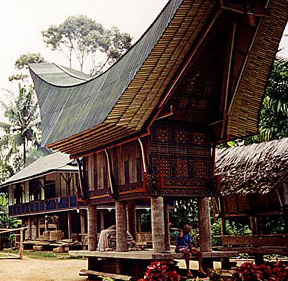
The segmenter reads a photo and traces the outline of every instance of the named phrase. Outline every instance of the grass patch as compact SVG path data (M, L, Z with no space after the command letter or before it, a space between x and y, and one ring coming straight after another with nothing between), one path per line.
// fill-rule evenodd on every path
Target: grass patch
M29 250L31 251L24 250L24 256L34 259L49 260L63 260L80 259L84 259L86 258L70 256L68 253L54 253L50 251L36 251L36 252ZM0 252L0 256L6 256L10 254L14 254L19 256L19 251L17 250L3 250L1 251Z

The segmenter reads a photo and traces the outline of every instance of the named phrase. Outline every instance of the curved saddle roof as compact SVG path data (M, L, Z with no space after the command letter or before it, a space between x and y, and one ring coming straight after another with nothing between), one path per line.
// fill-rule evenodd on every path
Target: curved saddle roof
M93 149L138 133L143 129L151 117L164 93L173 80L191 50L205 34L205 30L212 22L214 17L221 9L217 0L170 0L150 27L132 48L115 64L105 72L97 77L90 79L77 72L52 64L30 64L30 70L34 83L41 111L43 133L42 138L42 145L72 154L79 153ZM243 136L257 131L258 114L262 96L270 68L287 20L288 9L286 0L270 0L268 8L272 11L270 16L262 19L242 75L246 79L244 84L240 83L229 112L228 133L238 136ZM251 90L255 85L247 81L250 71L258 72L261 80L256 93ZM240 114L244 103L247 110L246 119L242 120ZM258 97L250 100L247 107L247 89L250 90L249 95Z

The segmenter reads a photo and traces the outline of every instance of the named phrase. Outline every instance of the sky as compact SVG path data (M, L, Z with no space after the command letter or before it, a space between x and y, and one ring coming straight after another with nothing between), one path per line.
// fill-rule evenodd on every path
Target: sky
M135 42L145 31L164 7L168 0L0 0L1 5L0 14L0 32L1 36L0 53L0 89L10 89L12 84L8 81L8 77L15 73L14 66L15 61L22 54L27 53L40 52L46 61L54 62L65 65L69 64L63 54L49 50L45 45L42 39L41 31L46 29L52 24L60 24L69 16L83 14L88 16L103 24L105 27L110 28L116 25L121 31L130 33ZM288 58L288 36L281 42L282 55ZM3 97L3 91L0 91L0 98ZM288 27L284 33L288 33Z
M14 64L17 58L22 54L27 53L40 52L43 57L48 61L66 65L68 62L62 53L50 51L46 46L42 39L41 31L46 29L52 24L60 25L68 16L84 14L103 24L104 27L110 28L115 25L123 32L129 32L134 39L134 42L142 35L160 12L167 2L167 0L72 0L0 0L1 5L0 14L0 32L1 36L0 53L0 88L9 88L11 83L8 82L8 77L15 72L14 68Z

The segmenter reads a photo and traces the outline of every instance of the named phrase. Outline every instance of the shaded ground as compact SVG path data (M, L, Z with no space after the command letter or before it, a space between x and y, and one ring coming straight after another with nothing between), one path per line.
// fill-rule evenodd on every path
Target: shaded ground
M23 260L15 259L0 259L0 280L3 281L5 280L22 281L83 281L86 279L83 277L79 277L78 274L81 268L87 268L87 261L82 259L58 260L50 260L32 259L25 256Z

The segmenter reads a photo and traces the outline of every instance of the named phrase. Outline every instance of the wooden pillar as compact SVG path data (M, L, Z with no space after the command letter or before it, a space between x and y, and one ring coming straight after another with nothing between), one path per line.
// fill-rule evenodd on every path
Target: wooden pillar
M67 214L67 218L68 232L68 239L71 239L72 233L72 223L71 216L71 212L68 211Z
M210 214L209 207L209 200L206 196L205 198L199 198L198 201L198 214L199 228L200 246L200 250L203 252L208 252L212 251L211 234Z
M32 239L32 220L30 216L28 216L28 239Z
M258 233L258 227L257 218L255 217L250 217L250 224L252 235L257 235Z
M39 218L40 217L36 216L35 221L36 236L36 239L39 238L39 232L40 234L39 227Z
M105 228L105 223L104 214L104 210L100 210L100 231L104 230Z
M45 215L45 231L48 231L48 215Z
M20 237L19 252L19 256L21 260L23 259L23 255L24 249L23 244L24 232L23 228L21 228L20 233Z
M165 235L164 218L164 201L163 197L152 197L151 200L151 214L152 240L154 253L161 253L165 252L165 243L164 239Z
M221 235L226 235L227 233L226 225L226 221L224 209L224 200L227 200L224 198L220 198L218 202L219 202L220 209L221 225Z
M80 226L81 238L81 242L84 243L85 239L86 230L85 219L85 214L84 210L80 210ZM83 250L85 248L84 244L83 246Z
M88 250L91 251L96 251L97 247L97 209L95 205L90 205L90 203L87 207L88 228Z
M40 234L39 227L39 217L37 217L39 216L35 217L35 221L34 221L36 232L36 239L39 238L39 232Z
M170 229L169 212L169 201L170 200L166 199L164 201L164 222L165 232L165 236L164 241L165 239L165 251L170 251Z
M128 251L127 242L127 230L126 217L126 213L125 202L121 201L115 201L115 209L116 229L116 251L124 252Z
M136 214L135 201L128 201L126 205L127 225L127 229L130 233L135 241L136 237Z
M136 214L137 224L137 232L141 232L141 210L136 210Z
M226 235L227 234L226 225L226 220L224 216L225 215L221 216L221 235Z

